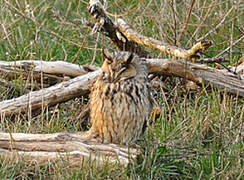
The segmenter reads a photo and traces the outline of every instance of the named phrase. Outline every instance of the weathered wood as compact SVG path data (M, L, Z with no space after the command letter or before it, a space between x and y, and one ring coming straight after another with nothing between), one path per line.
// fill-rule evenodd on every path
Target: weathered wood
M148 58L150 57L150 53L142 48L140 45L133 41L128 40L126 36L125 36L120 32L118 28L109 17L103 7L99 0L90 0L89 2L89 6L88 6L90 14L96 19L96 24L88 23L87 22L87 26L92 27L93 31L93 32L98 31L110 38L110 39L120 50L133 52L137 54L141 57L145 57Z
M136 149L121 146L113 144L104 144L92 141L86 141L82 134L70 134L66 133L46 134L36 134L14 133L0 133L0 154L9 159L19 158L24 156L24 160L30 163L46 164L51 161L52 162L56 162L64 160L68 160L70 166L79 166L89 160L96 160L96 165L101 165L107 162L111 165L117 163L123 165L127 165L131 159L135 158L137 154Z
M176 46L170 45L162 41L156 40L152 38L149 38L138 33L132 29L127 25L123 19L117 19L116 23L113 23L111 19L107 16L106 12L103 7L99 0L90 0L89 5L89 11L91 15L95 18L97 23L93 26L93 30L99 31L110 38L116 45L120 50L124 50L129 51L136 53L141 57L150 57L150 53L144 50L140 45L146 46L152 48L157 49L172 56L185 59L189 59L199 57L196 55L199 51L203 51L212 45L211 41L201 41L196 44L188 50L180 48ZM87 25L92 26L89 22Z
M180 58L187 59L195 58L197 53L200 51L204 51L205 50L212 45L211 41L201 41L197 43L188 50L180 48L176 46L170 45L162 41L156 40L152 38L149 38L138 33L129 27L124 20L119 18L118 20L117 18L116 24L121 33L129 40L148 47L159 50L172 56Z
M206 82L208 82L213 85L216 86L225 91L237 95L235 96L239 96L244 97L244 76L239 74L234 74L233 72L229 72L225 70L217 70L213 68L208 67L207 69L198 69L190 65L191 66L191 70L199 77Z
M86 74L55 85L48 88L45 88L38 91L31 92L25 95L13 99L7 100L0 102L0 111L1 117L3 117L11 114L15 114L21 112L25 112L29 109L36 110L34 109L39 109L43 107L55 105L55 104L66 101L71 99L88 93L89 91L90 86L92 82L99 73L99 70L95 70L97 71L91 72Z
M96 161L95 163L99 166L107 162L111 165L115 163L119 163L126 166L130 161L130 159L136 158L137 152L135 149L120 146L112 144L103 144L87 140L83 134L69 134L65 133L49 134L44 134L0 133L0 155L10 160L14 159L16 160L21 159L31 163L46 164L50 162L62 162L63 160L68 161L70 166L79 166L89 161ZM162 59L148 59L146 61L149 72L161 75L162 74L172 75L181 77L185 77L194 81L200 83L204 80L225 89L230 92L235 93L244 97L244 81L237 78L238 76L222 70L218 70L202 65L197 65L193 63L188 63L186 67L183 60L182 62ZM99 70L97 70L62 83L42 91L42 96L40 96L39 92L32 92L33 94L26 95L15 99L15 100L4 101L0 103L0 108L2 113L1 118L5 114L15 113L27 109L28 104L32 105L31 109L39 108L46 105L51 105L88 92L89 86L99 73ZM62 95L62 90L69 94L66 97ZM3 104L13 105L3 109ZM36 98L30 98L29 101L25 98L34 96ZM21 106L22 101L25 102L25 107ZM185 66L184 71L182 71L183 66Z
M95 71L86 74L64 82L58 84L54 86L37 91L29 93L20 97L0 102L0 111L1 117L7 116L11 114L15 114L21 112L26 112L30 109L35 110L43 107L55 105L55 104L66 101L79 96L89 93L89 88L94 80L99 73L99 69ZM244 81L243 76L237 75L224 70L220 70L209 67L205 65L190 63L185 64L185 61L180 61L165 59L146 59L146 63L148 68L149 73L160 75L175 76L188 79L200 85L201 85L203 81L208 82L221 88L227 91L238 95L244 97Z
M119 162L120 164L127 165L130 159L136 157L137 153L136 149L130 149L112 144L103 144L85 139L87 134L70 134L66 133L48 134L42 134L0 133L0 154L9 159L23 157L31 163L36 162L40 164L44 164L50 161L58 161L61 159L69 160L70 166L78 166L89 159L94 160L99 164L103 164L106 158L110 164ZM188 59L196 56L196 53L206 49L212 43L202 41L193 46L190 50L183 49L173 46L164 43L141 35L132 30L123 20L119 19L115 25L109 18L98 0L90 0L89 7L89 11L98 22L93 27L93 29L102 32L107 36L122 50L131 51L136 53L141 57L150 57L149 53L142 48L139 44L160 50L173 56ZM12 113L24 112L31 108L31 110L53 105L60 102L66 101L75 97L83 95L89 92L89 87L99 73L99 69L93 72L85 71L86 74L48 88L38 91L29 93L16 99L8 100L0 102L0 112L1 118ZM202 85L203 81L209 82L222 88L229 92L244 96L244 81L242 77L232 73L221 70L214 69L206 66L192 63L186 63L183 61L174 61L166 59L148 59L146 61L149 72L154 74L176 76L188 79ZM10 74L16 72L16 68L21 72L25 72L21 69L35 70L32 72L41 72L51 78L57 79L61 76L67 76L74 77L81 74L80 69L72 70L63 68L64 66L53 68L50 65L44 68L43 63L37 65L32 62L28 65L20 63L18 69L16 62L14 65L3 66L3 72ZM14 68L7 69L11 66Z
M37 82L42 83L46 86L55 84L59 82L65 81L69 79L95 70L99 68L96 67L87 65L78 65L62 61L53 61L33 60L24 60L20 61L0 61L0 74L6 79L12 79L18 77L23 77L27 79L29 77L33 78L37 80Z
M90 0L89 5L89 11L96 20L99 28L97 30L108 36L121 50L121 46L116 41L120 42L132 42L132 47L135 49L141 45L160 50L160 51L165 52L173 56L178 57L185 59L189 59L198 57L197 54L199 51L203 51L207 49L212 44L211 41L203 41L199 42L192 47L188 50L167 44L161 41L156 40L152 38L149 38L139 34L128 26L123 19L117 19L116 23L113 23L111 19L107 16L106 12L103 7L99 0ZM153 59L151 62L156 64L159 63L159 65L155 66L149 63L149 67L149 72L156 73L163 75L172 75L186 78L200 84L204 78L204 80L225 89L230 92L243 96L243 79L238 75L215 69L205 66L201 66L194 64L190 64L186 65L182 63L175 61L170 62L167 60L154 62ZM126 44L124 43L123 45L125 50ZM146 57L140 54L139 54L140 57ZM130 49L126 49L126 50L130 51ZM150 71L151 67L153 71ZM116 38L111 38L116 36Z
M223 89L227 92L235 94L238 96L240 96L244 97L244 75L242 71L241 71L244 67L240 66L235 69L237 69L239 74L235 74L224 69L220 70L203 65L200 64L190 63L188 61L186 65L184 60L176 61L174 61L166 59L147 59L147 64L148 70L149 72L153 72L155 74L164 75L168 75L181 77L193 81L199 85L202 85L203 82L207 83L211 83L211 84Z
M45 73L34 71L30 69L29 70L25 70L17 68L4 66L1 66L0 69L0 76L4 78L5 79L11 80L12 79L20 78L20 77L24 79L32 78L38 81L38 82L42 82L44 84L50 84L52 85L58 82L64 81L65 80L64 77L60 77L55 75Z
M201 77L199 77L194 73L192 72L190 68L185 65L184 61L179 61L168 59L146 59L146 63L149 73L160 75L173 76L185 78L189 80L193 81L198 84L201 82ZM202 65L195 64L192 66L197 67L201 66ZM203 67L207 68L208 67L203 65Z
M0 61L0 68L3 68L11 70L23 70L28 72L33 71L37 72L41 72L54 75L61 76L77 77L77 76L85 74L88 72L96 70L97 68L93 66L85 65L84 66L71 63L63 61L53 61L33 60L22 60L20 61Z

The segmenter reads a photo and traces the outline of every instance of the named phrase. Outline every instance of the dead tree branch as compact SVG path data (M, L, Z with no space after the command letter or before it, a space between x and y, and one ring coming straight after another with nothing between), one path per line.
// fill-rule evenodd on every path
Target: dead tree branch
M178 61L155 59L147 59L147 65L149 72L153 72L155 74L163 74L185 78L194 82L200 85L205 82L206 83L210 83L230 93L236 94L236 95L244 97L244 81L243 74L241 74L243 68L239 67L238 66L238 71L240 74L236 74L229 72L225 70L220 70L203 65L193 63L189 63L185 64L184 60Z
M99 70L88 73L58 84L51 87L32 92L17 98L0 102L0 111L1 117L7 116L11 114L15 114L21 112L27 112L29 108L33 110L43 108L41 107L51 106L89 93L89 88L92 84L92 83L99 74ZM186 65L184 60L180 61L165 59L146 59L146 63L148 68L149 73L160 75L175 76L187 79L193 81L198 84L201 85L203 81L218 86L223 89L227 91L238 95L244 97L244 80L241 76L222 70L211 68L207 66L193 63L187 63Z
M79 76L73 79L55 85L48 88L45 88L38 91L31 92L25 95L13 99L7 100L0 102L0 111L1 117L7 116L11 114L14 114L22 112L27 112L28 109L33 109L31 110L39 109L43 107L55 105L55 104L69 100L78 96L81 96L88 93L89 91L90 86L95 78L99 73L99 70L96 70L96 71L85 74L86 75Z
M118 162L123 165L128 165L130 158L135 158L137 154L137 150L112 144L103 144L90 140L86 140L86 133L76 134L61 133L55 134L37 134L5 133L0 133L0 155L10 159L24 156L30 163L37 162L41 164L51 161L57 162L61 159L67 159L71 165L76 166L82 164L83 161L94 160L99 164L103 164L106 158L110 164ZM17 98L0 102L0 112L1 118L13 114L25 112L57 104L88 93L92 83L98 75L100 71L99 69L86 69L82 67L62 62L25 61L19 62L0 62L0 71L10 76L13 73L27 73L31 71L38 77L42 73L48 78L63 80L63 76L77 77L55 85L51 87L32 92ZM144 58L150 57L150 54L141 47L141 45L156 49L169 54L169 55L185 59L195 58L198 52L206 50L212 43L208 41L201 41L188 50L169 45L165 43L139 34L129 27L122 19L118 19L115 25L107 15L99 0L90 0L89 5L89 11L96 20L96 24L87 24L93 28L93 32L99 31L109 37L116 45L121 50L130 51L135 53ZM236 74L193 63L187 63L183 60L155 59L145 59L149 73L160 75L176 76L193 81L200 85L204 82L208 82L228 91L244 97L244 79Z
M54 134L35 134L13 133L0 133L0 155L4 155L5 158L11 159L15 159L24 158L24 160L30 163L46 164L50 162L57 162L64 160L68 160L70 166L80 166L88 161L94 161L95 159L97 165L103 165L106 161L111 165L117 163L121 164L126 166L130 160L136 157L137 153L136 149L121 146L113 144L104 144L91 141L87 141L79 134L58 133Z
M90 0L89 5L89 11L92 16L96 19L96 24L88 23L87 22L87 26L91 27L94 31L98 31L102 33L106 36L110 38L110 39L120 50L133 52L137 54L141 57L150 57L150 53L143 49L140 45L135 42L129 40L120 32L118 28L113 22L107 15L102 5L99 1L95 0Z
M125 36L120 32L118 28L113 22L107 15L101 3L97 0L90 0L89 5L89 11L92 16L96 19L96 24L88 23L87 22L87 26L91 27L93 32L98 31L102 33L106 36L110 38L110 39L120 50L133 52L137 54L141 57L150 57L150 54L139 45L135 42L128 40L126 36Z
M196 57L196 55L199 51L203 51L207 49L212 44L211 41L201 41L196 44L191 48L188 50L183 49L175 46L170 45L164 42L156 40L152 38L149 38L145 36L141 35L132 29L126 24L124 20L120 19L117 20L117 25L120 31L131 41L137 42L139 44L155 49L159 50L172 56L181 58L186 59L190 59Z
M2 74L5 78L9 79L22 76L23 77L28 78L30 75L36 79L40 82L43 81L43 83L55 84L55 83L64 81L68 79L82 75L95 70L99 68L97 68L93 66L85 65L82 66L62 61L54 61L56 62L37 60L24 60L22 61L13 61L15 62L0 61L0 74Z
M61 76L77 77L77 76L85 74L88 72L96 70L97 68L93 66L89 66L87 65L83 66L70 63L63 61L52 61L34 60L23 60L19 61L9 62L5 61L0 61L0 66L1 68L5 68L10 70L14 70L18 69L20 70L24 70L28 72L32 70L32 71L41 72L54 75Z
M181 58L186 59L195 58L197 52L206 50L212 44L211 41L201 41L196 44L191 48L187 50L174 46L168 44L164 42L160 41L141 35L132 29L126 24L124 20L118 19L115 25L112 21L106 14L106 12L101 4L98 0L90 0L89 7L89 11L94 18L95 18L97 23L94 25L93 30L95 29L102 32L107 36L117 45L120 50L124 50L133 52L137 53L141 57L149 57L149 53L144 51L138 44L145 46L155 49L159 50L172 56Z

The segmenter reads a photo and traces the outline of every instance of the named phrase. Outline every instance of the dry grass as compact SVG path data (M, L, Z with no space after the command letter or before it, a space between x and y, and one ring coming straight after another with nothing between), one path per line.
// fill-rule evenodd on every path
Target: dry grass
M110 168L106 166L101 168L94 168L92 164L87 168L70 169L66 164L59 166L52 164L45 166L31 166L20 161L16 164L0 161L0 179L115 179L243 179L244 173L244 100L211 87L203 87L200 91L185 92L181 85L182 81L174 78L166 78L164 88L159 89L158 99L162 104L162 114L148 130L144 140L138 142L142 150L142 154L127 169L117 166ZM80 64L93 63L97 65L101 65L100 46L106 46L114 50L115 48L107 38L96 34L91 34L89 29L82 24L84 19L92 21L87 11L87 1L72 0L68 1L48 0L0 0L0 59L7 61L30 59L41 59L49 61L62 60ZM202 39L212 40L214 44L202 57L217 57L222 56L230 62L224 64L234 64L244 53L244 3L240 0L161 0L139 0L131 1L113 0L108 2L107 11L114 15L113 19L121 15L135 29L143 34L181 47L188 48ZM8 118L1 118L0 131L41 133L67 131L71 132L84 130L86 127L76 118L87 99L83 97L56 106L44 109L38 114L28 117L21 115ZM23 95L27 91L35 89L35 83L32 77L25 79L21 76L14 79L9 83L1 83L5 76L1 73L0 101ZM150 50L155 57L163 57L168 56L154 50Z

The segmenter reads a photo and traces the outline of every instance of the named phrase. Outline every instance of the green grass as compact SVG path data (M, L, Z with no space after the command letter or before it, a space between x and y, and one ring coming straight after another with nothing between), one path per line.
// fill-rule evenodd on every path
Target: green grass
M142 140L137 143L141 148L141 154L127 167L114 166L94 167L94 163L90 163L88 167L70 168L64 161L62 165L53 163L43 166L26 164L22 161L12 162L2 159L0 161L0 179L240 179L244 179L244 135L243 131L244 115L244 99L228 94L213 87L203 88L198 91L186 92L182 89L181 81L177 79L170 83L171 79L166 81L164 90L158 90L158 100L162 103L161 115L148 129ZM87 11L87 1L67 0L60 1L56 0L8 1L0 0L0 59L6 61L30 59L42 59L48 61L62 60L78 64L90 64L93 58L97 35L90 34L90 30L81 23L83 19L93 21ZM205 38L215 42L203 57L214 57L237 40L243 35L240 29L244 27L243 4L239 1L219 1L197 0L193 9L190 20L180 42L182 47L189 48L219 24L231 7L236 6L233 10L216 29ZM145 0L131 1L114 0L108 2L108 11L114 14L124 14L124 19L135 29L145 35L173 44L177 41L187 16L190 5L185 1L172 1L156 1ZM22 115L1 119L0 131L9 132L18 132L35 133L74 132L86 130L85 123L76 118L83 104L87 100L86 96L46 109L29 117ZM0 87L0 101L17 97L26 93L28 82L20 76L10 82L17 84L14 88ZM244 53L244 42L240 41L231 47L223 56L231 60L228 64L235 63ZM112 49L117 49L107 38L100 35L98 47L106 46ZM99 49L96 53L95 65L101 65L101 54ZM155 57L165 57L165 55L154 50L150 50ZM26 8L28 4L33 13Z

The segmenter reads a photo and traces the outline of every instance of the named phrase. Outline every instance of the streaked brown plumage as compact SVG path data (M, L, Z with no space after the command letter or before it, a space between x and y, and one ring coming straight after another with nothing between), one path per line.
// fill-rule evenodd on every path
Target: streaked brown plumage
M116 52L112 54L104 51L104 62L102 66L100 75L92 87L90 97L90 117L92 126L89 132L97 135L102 142L107 143L127 144L136 140L137 140L142 133L144 124L147 122L151 109L150 94L147 83L149 82L147 78L148 74L145 62L136 55L129 52Z

